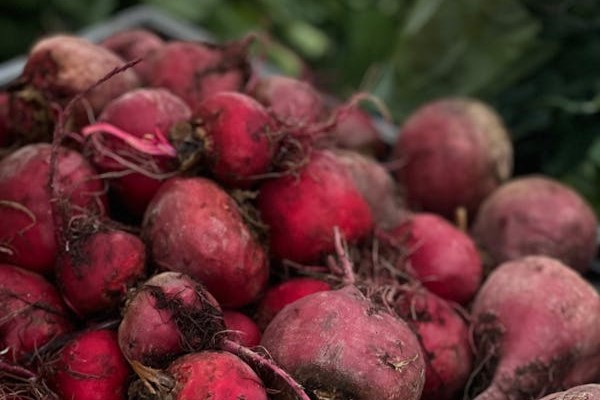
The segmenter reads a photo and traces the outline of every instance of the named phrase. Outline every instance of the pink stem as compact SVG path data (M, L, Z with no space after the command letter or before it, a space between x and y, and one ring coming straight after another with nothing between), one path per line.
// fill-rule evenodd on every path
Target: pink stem
M237 355L241 358L246 359L271 371L281 378L289 385L300 400L311 400L299 383L284 370L275 363L267 358L239 344L228 339L226 339L222 342L221 349Z
M173 158L177 156L177 152L173 146L171 146L160 130L156 129L155 135L151 135L153 139L148 138L140 139L113 125L105 122L94 123L83 128L82 133L85 137L98 133L104 133L118 138L137 150L148 155L165 156Z

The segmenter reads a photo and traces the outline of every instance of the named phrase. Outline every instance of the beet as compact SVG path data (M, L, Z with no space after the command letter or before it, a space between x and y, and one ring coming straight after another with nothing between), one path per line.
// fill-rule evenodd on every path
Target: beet
M0 264L0 325L0 347L8 352L1 357L6 357L10 362L25 363L43 346L69 332L72 328L66 308L56 288L38 274L7 264Z
M57 282L68 305L81 317L88 316L109 315L115 312L124 300L127 290L132 287L144 276L145 268L145 247L141 240L135 235L119 230L101 230L76 239L70 244L69 251L65 252L59 256L56 266Z
M226 331L220 306L211 294L199 283L184 274L173 272L164 272L150 278L134 292L126 305L118 332L119 345L124 355L130 362L135 361L149 367L164 367L177 357L183 354L216 347L219 338L218 334Z
M339 114L334 127L329 134L336 146L341 148L355 151L362 154L376 158L381 157L385 154L387 147L369 114L358 107L349 107L344 104L333 109L332 114Z
M195 113L200 102L210 95L223 91L242 91L249 77L250 68L247 51L248 40L241 41L219 45L203 42L193 42L171 41L154 53L151 59L152 67L150 79L150 86L166 88L182 98Z
M171 398L175 400L190 400L203 399L226 400L234 399L267 400L267 392L261 380L251 368L238 357L227 352L211 351L205 351L184 356L178 359L169 366L168 371L174 377L176 388Z
M321 95L312 85L307 82L290 77L278 75L272 75L259 81L255 88L253 88L252 95L260 102L270 109L276 120L295 131L293 128L300 128L308 126L315 123L321 118L325 111L324 101ZM301 128L298 132L302 132Z
M277 313L282 310L285 306L310 294L331 289L331 285L321 280L307 277L299 277L290 279L268 288L257 307L256 317L257 323L260 329L264 330Z
M488 387L475 398L479 400L498 399L505 400L535 398L562 388L598 381L600 377L600 295L592 286L573 270L559 261L546 256L529 256L501 264L490 275L478 293L472 305L473 335L479 361L479 383L473 387Z
M544 254L558 259L578 271L583 272L590 268L597 249L597 218L589 204L574 190L551 178L540 176L524 176L506 183L492 193L482 206L473 226L473 235L481 246L489 255L495 264L529 255Z
M429 290L444 299L462 304L466 304L475 295L481 284L483 277L483 270L482 261L474 242L470 237L437 215L429 213L415 213L387 232L397 243L406 248L408 265L398 265L401 269L405 268L420 281Z
M197 162L207 165L216 180L225 185L246 188L255 183L257 178L269 172L276 147L275 123L262 105L247 95L233 92L219 92L207 97L197 105L194 117L198 119L189 136L173 139L184 168L189 164ZM195 143L191 155L188 149L191 143Z
M148 61L153 53L165 45L165 41L155 34L145 29L131 29L117 32L109 36L102 41L100 45L112 51L128 62L139 58L142 60L133 67L142 83L149 82L152 64Z
M281 176L263 183L259 189L258 205L262 218L270 226L270 242L273 255L278 258L290 260L301 263L310 263L318 260L321 256L334 251L333 230L337 225L348 241L354 242L366 236L373 227L373 217L368 204L357 188L350 172L336 157L334 153L325 150L319 151L315 150L310 155L307 163L300 168L297 174Z
M46 367L50 370L48 380L56 393L63 399L76 400L126 400L126 387L130 372L129 367L118 346L116 332L103 329L83 332L68 342L59 352L56 360Z
M111 51L81 38L65 35L54 35L38 41L30 51L19 82L22 88L13 93L11 101L12 127L18 136L17 140L21 142L48 141L52 132L55 116L51 104L55 103L64 107L71 98L89 88L114 69L126 63ZM103 84L95 88L85 96L85 100L76 110L71 120L71 129L76 130L89 121L88 113L96 117L108 102L139 85L138 77L133 70L127 70L114 76Z
M82 132L87 136L92 136L88 146L92 161L103 172L113 175L110 184L119 202L131 213L139 217L143 214L148 204L164 180L178 169L174 149L172 154L161 152L157 154L144 152L146 148L160 150L162 145L172 149L166 142L170 131L179 123L187 121L191 118L191 110L180 98L167 90L158 88L145 88L133 90L111 101L103 111L99 118L99 123L88 126ZM141 143L144 149L138 149L128 144L134 140ZM109 135L116 128L120 136Z
M226 328L231 332L232 340L236 341L245 347L254 347L259 345L261 336L261 333L256 323L249 317L239 311L231 310L223 310L223 316Z
M161 187L148 207L143 221L142 236L146 241L153 260L160 268L186 273L201 282L215 297L223 307L236 308L254 302L266 286L269 272L268 262L265 251L245 224L234 200L214 182L203 178L171 178Z
M355 286L347 286L341 289L314 293L290 304L277 314L265 330L261 343L277 363L302 384L307 392L318 398L333 398L363 400L381 399L392 400L416 400L420 398L425 378L425 363L419 342L407 325L370 301Z
M61 227L55 226L51 201L54 195L50 193L49 186L51 144L32 144L19 149L0 161L0 262L8 262L44 274L53 272L54 264L58 251L56 233ZM86 160L77 152L62 147L58 148L57 165L58 190L62 197L56 200L60 206L64 206L63 202L68 202L70 209L69 217L73 218L86 214L103 215L106 201L102 183ZM63 225L69 222L61 218Z
M470 344L470 335L467 323L463 319L446 301L421 287L412 287L404 285L394 308L400 317L412 328L423 348L423 353L426 360L426 374L422 400L451 400L457 398L458 393L463 389L470 375L473 361Z
M394 156L402 165L395 175L405 191L409 205L414 209L434 212L452 219L458 207L465 207L470 215L474 215L483 199L511 175L513 158L511 142L499 116L487 105L479 101L471 99L449 98L434 101L426 104L414 112L403 125L394 150Z

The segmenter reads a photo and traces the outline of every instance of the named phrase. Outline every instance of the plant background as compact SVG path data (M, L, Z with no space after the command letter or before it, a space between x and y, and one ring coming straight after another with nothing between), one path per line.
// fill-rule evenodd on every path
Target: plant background
M573 186L588 198L600 215L600 1L594 0L271 0L3 0L0 4L0 62L25 52L40 34L59 31L75 31L91 24L100 22L122 9L139 4L153 4L176 16L205 27L222 40L237 38L250 31L265 32L270 39L268 59L288 74L310 78L322 88L345 98L358 89L369 91L384 99L393 113L395 123L401 125L406 116L422 103L440 96L461 95L478 97L492 104L503 116L510 130L516 150L516 174L543 173L560 179Z

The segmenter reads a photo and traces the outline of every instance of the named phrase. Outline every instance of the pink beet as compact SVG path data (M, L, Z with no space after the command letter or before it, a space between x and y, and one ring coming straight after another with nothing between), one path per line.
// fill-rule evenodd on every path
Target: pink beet
M588 271L597 252L597 218L591 206L574 190L551 178L540 176L526 176L507 182L491 194L483 204L473 226L473 234L480 245L491 257L495 264L529 255L544 254L558 259L580 272Z
M149 251L154 261L160 268L186 273L204 284L207 288L224 307L236 308L254 302L266 286L269 270L266 252L246 225L233 198L212 181L202 178L173 178L164 183L148 207L143 221L142 234L148 245Z
M176 154L167 142L168 133L180 122L185 122L191 118L191 112L188 106L177 96L165 89L154 88L135 89L110 102L99 117L99 123L85 127L83 133L91 138L89 145L92 161L101 171L117 175L109 181L119 201L135 216L142 216L147 205L167 176L177 170ZM132 140L141 145L137 148L131 145ZM167 151L160 151L165 146Z
M265 330L261 343L275 360L305 387L307 392L317 398L333 398L363 400L381 399L394 400L416 400L420 398L425 378L425 363L419 342L406 323L373 303L354 286L347 286L341 289L314 293L290 304L278 313Z
M248 40L244 40L223 45L218 45L202 42L193 42L171 41L154 53L151 60L152 66L150 85L156 87L162 87L168 89L180 97L191 107L192 111L196 111L200 102L210 95L223 91L241 91L249 78L249 65L247 52Z
M226 328L231 331L233 340L235 340L245 347L254 347L259 345L261 336L261 332L255 322L251 318L240 312L233 310L224 310L223 315Z
M368 204L356 186L349 170L336 157L331 151L315 151L311 153L307 162L297 173L272 179L263 183L259 190L258 205L262 218L270 226L270 240L272 253L276 258L288 259L301 263L312 263L323 255L334 251L333 230L337 225L348 241L355 242L366 236L373 227L373 216Z
M269 323L275 316L280 311L287 305L310 294L331 289L331 285L321 280L305 277L291 279L280 283L268 289L258 305L256 315L256 319L259 327L264 330Z
M505 180L510 177L512 170L512 144L499 116L489 106L476 100L455 98L435 100L426 104L411 115L402 127L393 155L403 165L398 170L396 176L405 191L409 205L418 211L431 211L453 219L457 208L462 207L466 208L470 215L474 215L483 199Z
M59 227L55 226L51 201L52 197L49 186L51 144L33 144L21 148L0 161L0 262L8 262L44 274L53 273L54 263L58 252L56 235ZM93 169L80 153L64 148L58 148L57 174L61 198L56 200L61 206L70 205L69 218L87 213L103 215L106 202L103 185Z
M141 240L135 235L119 230L108 230L95 232L76 239L70 243L69 251L65 252L57 259L56 272L58 284L67 303L79 316L108 315L115 312L124 300L127 290L132 287L145 275L145 248Z
M544 256L529 256L501 264L490 275L478 293L472 305L473 334L483 374L479 376L481 382L474 387L488 386L477 398L477 400L507 400L535 398L562 388L598 381L600 377L600 296L593 286L572 269L557 260Z
M93 330L83 332L71 340L58 352L57 359L48 367L50 370L48 379L55 392L64 399L75 400L127 400L127 383L130 373L129 367L119 348L116 333L108 330Z

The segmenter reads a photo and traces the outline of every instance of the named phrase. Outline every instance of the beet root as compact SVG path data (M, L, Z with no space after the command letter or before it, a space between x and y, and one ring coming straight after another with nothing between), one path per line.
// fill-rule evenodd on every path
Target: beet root
M220 306L214 298L203 286L186 275L174 272L164 272L152 277L136 290L126 305L118 331L119 346L127 359L131 362L137 362L143 365L157 368L164 367L180 355L217 347L218 339L224 337L225 326Z
M407 265L400 266L420 280L427 289L446 300L464 304L471 300L479 288L483 278L483 270L482 261L475 244L471 238L439 216L429 213L415 213L388 232L389 236L402 246L407 247Z
M50 370L48 379L53 389L61 398L73 400L126 400L127 382L129 378L130 369L118 346L116 333L108 330L96 330L84 332L68 342L59 352L56 360L45 367Z
M589 269L595 256L597 248L596 234L598 221L592 209L578 193L557 181L541 176L526 176L507 182L491 194L482 205L472 229L473 235L480 245L491 257L496 264L529 255L541 254L556 258L578 271L583 272Z
M224 310L223 315L226 328L231 332L231 339L239 343L245 347L254 347L259 345L261 336L261 332L257 325L251 318L240 312L233 310Z
M54 35L37 42L30 51L22 74L19 80L23 87L20 91L15 92L11 101L11 111L15 116L12 127L18 135L17 139L21 142L48 141L54 124L54 113L49 103L56 103L63 106L74 96L86 90L101 79L112 70L126 63L111 51L81 38L65 35ZM103 84L96 87L85 96L85 105L78 108L73 116L71 128L76 129L89 121L88 112L96 116L109 101L140 85L138 78L134 70L127 70L114 76Z
M290 260L301 263L309 263L317 261L320 257L334 250L332 230L337 226L348 242L355 242L366 236L373 227L373 217L368 204L357 188L350 173L343 163L338 160L333 152L325 150L314 150L306 163L299 171L297 175L287 175L264 182L259 189L258 206L262 219L270 226L270 242L273 255L278 258Z
M252 93L255 98L269 109L277 121L287 127L292 129L292 134L298 134L303 132L303 128L315 123L322 117L325 111L325 107L323 98L319 92L311 85L307 82L295 79L290 77L278 75L274 75L265 78L258 82Z
M0 261L9 263L44 274L52 273L59 249L56 234L63 226L56 226L52 208L53 196L49 188L51 145L42 143L24 146L0 161ZM58 148L57 170L58 191L61 197L53 200L60 206L69 205L69 218L86 213L103 215L106 201L102 183L91 166L79 153L65 148ZM59 217L61 225L71 222Z
M148 61L153 53L165 45L164 40L148 30L142 29L134 29L117 32L111 35L102 41L100 45L112 51L128 62L140 58L142 61L132 67L133 68L143 84L149 82L151 71L151 63Z
M499 399L508 400L538 397L561 388L592 382L600 379L600 296L593 287L574 271L557 260L544 256L530 256L503 263L494 270L478 292L472 307L473 333L481 369L485 372L479 377L483 384L490 383L486 390L477 396L477 400Z
M282 310L285 306L310 294L331 289L331 285L321 280L307 277L299 277L290 279L268 288L257 307L256 317L257 323L260 329L264 330L277 313Z
M214 182L203 178L172 178L163 184L150 204L144 217L142 235L147 243L154 262L162 268L186 273L201 282L219 302L224 307L237 308L255 301L266 286L269 272L268 261L264 250L245 224L234 200Z
M199 103L194 115L195 123L189 135L173 140L182 164L182 169L186 169L195 162L204 162L217 181L228 186L247 188L255 183L257 178L270 171L276 143L275 130L275 123L262 105L250 97L241 93L229 92L218 92ZM190 146L193 150L189 153Z
M128 289L132 287L145 275L145 247L141 240L135 235L120 230L110 230L92 233L76 240L70 244L69 250L60 255L56 264L56 270L58 285L68 305L80 316L109 315L115 312L124 300Z
M7 264L0 264L0 324L0 347L7 350L6 358L11 362L20 363L26 363L28 357L33 357L33 353L51 341L70 331L71 327L67 310L57 290L41 276L32 272Z
M571 388L562 392L554 393L546 396L539 400L600 400L600 384L588 384L586 385L582 385Z
M99 170L114 176L109 181L116 198L130 212L137 216L142 216L148 204L164 180L175 172L178 167L175 150L167 143L170 130L180 123L187 121L191 118L191 110L180 98L165 89L155 88L144 88L130 91L107 104L99 117L99 122L85 127L82 132L90 138L87 146L93 163Z
M469 339L468 325L462 318L446 301L423 288L414 288L408 287L403 290L394 307L397 314L408 323L415 333L423 348L423 353L426 358L426 374L422 400L448 400L455 399L459 391L463 389L470 375L473 361Z
M168 89L183 99L195 113L200 102L210 95L223 91L241 91L249 78L250 66L248 59L247 49L249 41L243 38L241 41L218 45L201 42L193 42L171 41L154 53L151 59L152 69L150 79L150 85L154 87L162 87Z
M499 117L490 107L479 101L455 98L438 100L428 104L417 110L404 124L394 150L394 155L403 165L395 175L406 192L408 204L415 210L435 212L449 218L453 218L457 208L465 207L471 216L475 214L481 201L502 182L510 177L512 170L512 146L508 135Z
M285 307L271 322L265 331L261 343L276 362L304 386L306 392L318 398L331 398L363 400L371 399L392 400L415 400L420 398L425 378L425 363L418 340L406 324L372 303L355 286L348 286L341 289L311 294Z
M214 351L204 351L183 356L172 363L166 371L174 377L176 388L172 398L178 400L212 399L217 400L242 399L255 400L267 400L267 393L263 383L253 370L237 356L226 352Z

